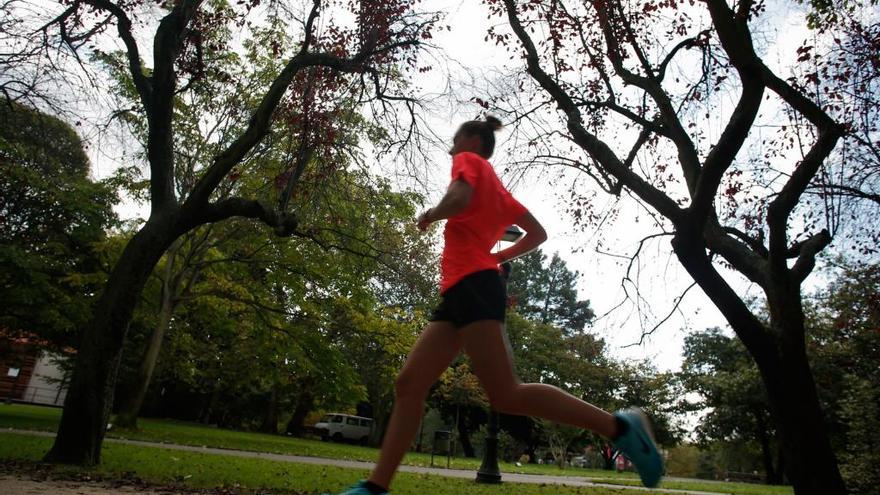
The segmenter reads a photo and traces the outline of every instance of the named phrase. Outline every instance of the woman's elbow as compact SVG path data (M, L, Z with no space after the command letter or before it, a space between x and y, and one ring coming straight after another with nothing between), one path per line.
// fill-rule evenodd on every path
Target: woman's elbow
M527 212L519 219L520 220L516 223L526 231L527 235L535 245L536 246L546 241L548 237L546 231L537 219L530 213Z
M536 246L542 244L549 238L544 228L539 225L537 225L530 230L526 230L526 237Z
M535 237L535 240L536 244L541 244L545 242L548 238L548 236L546 232L542 227L539 232L534 233Z

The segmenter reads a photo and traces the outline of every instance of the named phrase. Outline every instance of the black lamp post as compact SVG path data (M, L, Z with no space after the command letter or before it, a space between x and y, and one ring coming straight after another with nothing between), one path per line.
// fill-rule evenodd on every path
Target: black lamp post
M479 483L491 483L496 484L501 483L502 478L498 464L498 442L497 438L498 426L498 412L490 408L487 430L487 435L485 439L483 459L481 465L478 470L475 481Z
M498 442L497 435L498 431L499 413L490 407L489 414L489 419L487 427L487 433L484 444L484 452L481 465L477 472L475 481L479 483L491 483L496 484L501 483L501 474L498 465ZM515 242L525 233L514 225L510 225L506 230L501 240L509 242ZM511 262L506 262L502 264L502 279L506 287L512 268Z

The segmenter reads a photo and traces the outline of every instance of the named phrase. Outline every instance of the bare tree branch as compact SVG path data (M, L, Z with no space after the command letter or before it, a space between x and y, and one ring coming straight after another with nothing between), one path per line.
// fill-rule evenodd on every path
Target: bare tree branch
M688 188L693 196L700 173L700 162L694 143L684 128L668 95L663 89L659 80L655 78L646 58L639 48L634 48L646 72L646 76L640 76L627 69L623 64L623 56L614 29L618 24L631 34L631 26L626 16L621 12L616 12L614 7L620 3L607 0L591 0L597 12L600 25L606 41L608 56L616 73L626 82L644 90L656 104L663 118L668 135L678 150L680 162ZM634 40L631 45L636 47Z
M313 0L313 4L306 21L304 28L304 38L301 46L300 53L306 53L311 47L314 36L314 23L319 14L321 5L320 0Z
M669 52L661 63L657 71L657 80L662 82L665 77L666 71L668 66L680 50L692 48L698 45L701 39L708 37L710 30L704 30L696 36L682 40Z
M567 117L568 127L574 140L622 183L628 187L668 218L674 222L682 218L683 212L675 202L664 193L647 182L625 166L607 145L583 127L581 115L575 103L563 89L541 68L537 51L533 42L521 24L516 12L516 6L513 0L504 0L510 25L526 51L527 70L532 77L550 94Z
M798 283L803 282L813 269L815 265L815 259L817 254L831 243L832 238L828 230L824 229L822 231L814 235L802 243L799 243L797 251L799 255L791 270L792 275Z
M251 118L246 130L225 149L216 156L213 163L194 187L192 192L183 205L183 209L196 209L209 200L210 196L224 177L265 135L268 130L272 116L282 97L297 73L304 68L321 66L347 73L364 71L364 65L371 57L400 47L417 45L419 41L410 40L389 44L368 52L361 52L350 58L343 58L325 53L299 53L289 61L267 91Z
M764 87L753 68L756 57L745 55L753 51L751 39L747 26L743 29L737 24L732 12L724 1L709 1L707 3L722 46L729 55L742 83L742 91L738 102L722 134L706 158L693 195L693 200L688 212L696 223L702 225L708 217L724 174L731 165L748 137L760 107L764 92ZM744 1L741 6L748 3Z
M685 290L674 299L674 304L666 316L654 325L650 330L642 332L638 341L634 343L621 346L623 348L638 346L643 344L645 338L655 333L665 322L669 320L678 309L685 296L698 283L692 282Z
M822 190L823 192L828 189L836 191L834 194L871 201L880 205L880 194L877 194L866 191L850 186L839 184L823 184L819 186L808 186L806 192L811 192L816 189Z
M118 5L108 0L82 0L88 4L108 12L116 18L118 35L123 42L126 48L126 53L129 65L129 70L132 76L134 83L145 109L151 100L152 94L152 82L145 74L140 55L139 49L132 32L132 25L131 21L123 9Z

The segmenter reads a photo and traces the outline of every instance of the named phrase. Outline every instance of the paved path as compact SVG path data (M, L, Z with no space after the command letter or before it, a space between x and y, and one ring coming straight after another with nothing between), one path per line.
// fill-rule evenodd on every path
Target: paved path
M317 465L326 465L365 470L373 469L374 463L369 462L333 459L228 449L122 439L107 437L106 442L183 451L252 458ZM687 495L719 495L719 492L710 492L672 489L649 489L639 486L629 486L604 483L587 477L502 473L503 482L539 484L553 484L570 486L611 488L625 490L646 491ZM399 471L467 479L475 479L475 471L467 470L436 468L402 465ZM7 428L0 431L44 437L54 437L56 433Z
M50 479L40 480L30 479L24 476L14 475L0 475L0 493L7 495L44 495L48 494L55 495L168 495L172 493L167 490L155 490L138 486L131 486L123 484L91 481L57 480Z

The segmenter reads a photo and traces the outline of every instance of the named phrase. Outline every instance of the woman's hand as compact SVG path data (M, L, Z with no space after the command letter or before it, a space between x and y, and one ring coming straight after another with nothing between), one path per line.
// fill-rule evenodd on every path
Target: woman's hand
M429 209L420 214L416 222L419 230L424 231L428 228L433 221L429 216L431 211L431 207Z

